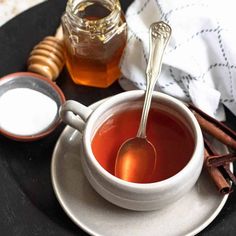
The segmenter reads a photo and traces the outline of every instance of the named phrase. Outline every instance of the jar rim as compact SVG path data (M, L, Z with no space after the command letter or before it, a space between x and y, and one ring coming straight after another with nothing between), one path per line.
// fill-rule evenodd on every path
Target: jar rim
M93 27L100 25L99 29L101 29L103 25L108 30L114 26L119 20L120 16L121 8L119 0L112 0L115 2L114 3L109 5L112 6L109 8L110 12L107 16L95 20L84 18L83 18L75 14L75 10L78 5L84 2L87 2L84 0L69 0L66 7L66 14L67 12L69 16L72 21L74 21L82 27L88 28L92 26L95 26ZM96 1L92 0L91 2L99 2L101 1ZM103 3L100 4L104 5Z

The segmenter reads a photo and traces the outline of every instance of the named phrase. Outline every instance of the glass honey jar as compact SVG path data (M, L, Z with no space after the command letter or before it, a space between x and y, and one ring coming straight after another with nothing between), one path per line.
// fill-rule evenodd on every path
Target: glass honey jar
M62 23L65 46L66 66L73 81L77 84L104 88L109 86L121 76L119 65L122 54L126 44L127 34L127 28L125 20L124 13L122 12L119 0L69 0L67 3L66 10L62 17Z

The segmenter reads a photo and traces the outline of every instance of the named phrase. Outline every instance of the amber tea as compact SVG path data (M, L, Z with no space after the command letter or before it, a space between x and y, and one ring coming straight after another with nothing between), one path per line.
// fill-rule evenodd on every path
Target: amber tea
M177 119L172 117L169 113L163 111L156 108L152 108L149 115L147 129L147 139L155 146L157 153L157 164L155 173L151 182L161 181L174 175L180 171L189 161L194 151L194 143L192 135L182 122ZM94 155L103 168L114 175L114 169L117 152L121 144L129 138L135 137L140 121L141 109L136 109L126 110L114 115L106 120L97 131L92 142L92 148ZM135 159L130 161L135 161Z

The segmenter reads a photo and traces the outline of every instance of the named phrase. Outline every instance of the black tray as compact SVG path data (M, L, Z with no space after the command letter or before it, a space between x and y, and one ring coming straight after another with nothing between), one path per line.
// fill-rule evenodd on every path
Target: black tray
M0 235L46 235L87 235L69 219L60 206L52 189L50 173L50 165L52 153L56 142L65 125L61 124L59 128L47 137L39 141L23 143L10 140L0 135L0 188L1 192L0 197ZM8 22L0 28L0 50L1 54L0 65L0 77L10 73L21 71L26 71L26 62L30 52L35 45L46 36L55 34L55 30L60 23L60 18L65 8L65 1L57 0L49 0L27 11ZM107 89L99 89L81 86L75 86L69 77L65 69L57 80L57 84L61 87L67 99L73 99L88 105L103 98L116 94L122 91L121 87L116 83ZM213 222L204 230L198 235L236 235L236 193L234 192L229 198L224 208ZM227 122L232 128L236 128L234 123L235 118L231 113L227 111ZM121 1L124 11L132 1L132 0Z

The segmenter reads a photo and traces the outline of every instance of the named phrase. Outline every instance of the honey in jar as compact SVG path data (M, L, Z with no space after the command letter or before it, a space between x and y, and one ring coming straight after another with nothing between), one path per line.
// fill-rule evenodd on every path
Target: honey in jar
M126 42L127 32L125 19L118 0L89 0L91 1L83 0L69 0L67 4L66 11L62 18L62 23L64 35L66 63L67 68L72 79L75 83L85 85L104 88L110 85L119 78L121 74L119 66L120 61Z

